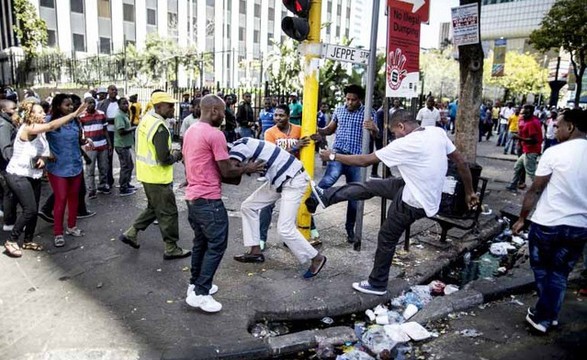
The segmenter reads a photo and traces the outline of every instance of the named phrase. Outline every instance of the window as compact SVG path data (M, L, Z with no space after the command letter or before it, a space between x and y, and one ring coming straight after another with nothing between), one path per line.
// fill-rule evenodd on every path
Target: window
M340 37L340 30L341 30L340 26L336 26L336 37Z
M72 12L84 14L84 7L83 0L70 0L71 13Z
M254 16L257 17L261 17L261 5L259 4L254 4Z
M111 17L110 6L110 0L98 0L98 16L100 17L109 18Z
M254 30L254 43L259 43L260 39L260 31L256 30Z
M54 0L41 0L40 2L40 6L50 8L55 8Z
M275 9L273 8L269 8L268 11L268 19L270 20L274 20L275 18Z
M244 41L245 39L245 28L241 27L239 27L239 39L240 41Z
M105 54L110 54L111 52L111 40L110 38L100 37L100 53Z
M331 14L332 10L332 1L328 1L327 6L327 14Z
M212 6L213 8L215 4L215 0L207 0L206 2L207 6Z
M133 40L126 40L125 43L125 47L128 47L130 45L136 46L136 42Z
M147 9L147 24L150 25L157 25L156 10L152 9Z
M47 45L51 47L56 46L56 31L54 30L47 30Z
M75 34L74 32L73 37L73 46L75 51L85 52L86 51L85 42L85 36L82 34Z
M339 3L337 6L337 14L340 18L342 10L342 7Z
M242 14L246 14L246 2L244 0L240 0L239 5L239 12Z
M133 4L129 4L125 3L123 5L123 17L124 21L133 22L135 22L135 8Z

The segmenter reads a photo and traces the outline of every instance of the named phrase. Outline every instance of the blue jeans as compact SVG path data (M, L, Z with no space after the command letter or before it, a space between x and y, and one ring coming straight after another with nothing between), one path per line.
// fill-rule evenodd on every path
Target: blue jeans
M516 144L517 140L513 137L519 133L515 132L508 132L508 134L506 144L504 150L504 154L507 154L508 150L513 156L516 152Z
M499 127L499 136L497 141L497 145L500 146L505 146L507 142L508 136L508 125L506 124L500 124Z
M342 175L345 175L346 183L357 182L361 182L360 167L344 165L337 161L329 161L324 174L318 185L321 189L327 189L333 186ZM357 201L353 200L348 202L345 227L348 237L354 240L354 230L357 214Z
M582 252L587 239L587 228L582 228L563 225L549 227L532 223L529 234L529 242L530 264L534 274L539 298L536 306L535 317L540 322L551 322L557 319L562 306L566 290L568 276Z
M272 204L267 206L260 210L260 240L265 242L267 241L267 237L268 229L269 229L272 217L272 212L276 204Z
M223 257L225 251L227 247L228 231L228 216L222 200L195 199L186 201L188 208L188 220L194 232L194 236L192 254L191 276L190 283L195 285L195 291L196 295L207 295L212 285L213 278Z

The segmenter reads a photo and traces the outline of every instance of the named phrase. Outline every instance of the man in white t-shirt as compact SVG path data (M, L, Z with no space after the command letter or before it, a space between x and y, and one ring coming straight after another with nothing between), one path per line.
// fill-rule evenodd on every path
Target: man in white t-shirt
M546 333L551 326L558 324L558 318L566 290L568 276L581 254L587 240L587 161L587 112L577 109L564 111L557 119L556 137L561 144L547 149L543 154L538 165L533 183L524 198L519 220L511 227L515 234L521 231L534 205L536 208L530 219L529 246L530 264L534 273L538 296L538 300L534 308L529 308L526 320L533 328L542 333Z
M422 127L427 126L437 126L437 123L440 127L441 119L439 110L434 107L435 103L434 98L430 96L426 101L426 106L419 110L418 115L417 113L416 119Z
M455 163L464 184L467 204L471 207L477 205L479 201L473 190L471 173L462 156L456 149L443 129L434 127L420 127L407 110L396 110L390 122L390 127L396 139L384 148L367 155L347 155L333 153L327 149L319 154L323 160L338 161L345 165L366 167L381 162L389 167L397 166L402 178L390 178L362 183L357 182L325 190L314 188L324 206L348 200L364 200L376 196L380 196L393 200L386 219L380 228L373 268L368 280L353 283L353 288L360 292L377 295L384 295L387 290L389 273L396 246L404 230L416 220L427 216L431 217L438 212L448 165L447 157ZM306 203L310 209L313 200L309 200Z

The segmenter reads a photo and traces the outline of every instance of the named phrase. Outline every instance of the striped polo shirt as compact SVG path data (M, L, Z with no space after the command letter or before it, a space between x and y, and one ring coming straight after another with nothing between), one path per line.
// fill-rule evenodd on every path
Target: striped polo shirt
M247 161L252 162L260 160L266 162L266 172L265 176L271 185L279 188L287 178L292 178L303 169L302 163L296 157L272 143L252 138L242 138L234 142L229 154L230 158L243 162Z
M81 114L79 118L83 128L85 138L90 138L93 142L95 151L100 151L108 149L108 144L104 132L104 128L107 124L107 120L104 112L96 109L94 113L85 112Z

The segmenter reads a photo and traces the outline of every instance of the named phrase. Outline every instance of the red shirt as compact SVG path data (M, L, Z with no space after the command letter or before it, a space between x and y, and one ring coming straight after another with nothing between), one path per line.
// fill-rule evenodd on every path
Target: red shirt
M193 200L201 198L206 199L221 199L221 174L217 162L229 159L227 144L224 134L217 128L212 127L209 123L199 122L189 127L184 136L183 149L183 155L188 185L185 192L186 200Z
M526 141L522 141L522 147L523 153L530 154L534 153L539 154L541 153L542 144L543 140L542 127L540 122L537 117L533 116L530 120L523 121L523 126L520 126L518 136L522 138L534 138L537 142L531 143Z
M108 149L108 145L106 137L107 135L105 129L107 125L107 120L104 112L95 109L94 113L85 112L80 115L79 120L82 125L84 133L85 138L90 138L93 142L95 151L102 151Z

